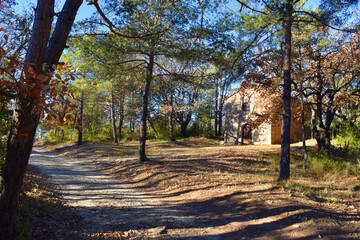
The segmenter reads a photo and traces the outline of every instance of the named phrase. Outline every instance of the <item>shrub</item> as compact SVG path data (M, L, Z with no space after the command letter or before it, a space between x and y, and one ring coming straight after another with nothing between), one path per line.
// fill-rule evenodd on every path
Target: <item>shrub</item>
M358 171L357 166L347 159L343 157L335 157L323 152L313 153L310 152L309 155L307 165L306 172L312 175L318 176L322 176L328 174L336 175L345 176L356 173Z
M335 140L336 143L338 144L347 151L350 151L358 153L360 152L360 126L355 126L357 125L352 126L344 125L346 126L342 126Z

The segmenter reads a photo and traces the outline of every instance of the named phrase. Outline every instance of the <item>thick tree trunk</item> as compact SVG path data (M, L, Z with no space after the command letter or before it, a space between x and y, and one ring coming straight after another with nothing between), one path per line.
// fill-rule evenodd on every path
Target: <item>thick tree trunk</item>
M185 138L187 135L187 125L185 122L181 124L180 127L181 129L180 134L182 138Z
M82 125L83 116L84 100L84 93L83 91L81 92L80 107L79 119L80 121L80 127L79 125L80 129L78 131L78 139L77 144L78 146L82 145L82 127L83 123Z
M186 116L186 120L185 121L181 121L180 126L181 131L180 132L181 137L185 138L186 136L187 138L187 128L189 124L191 119L192 113L188 113Z
M323 150L329 150L330 148L330 136L329 129L327 129L323 122L323 109L322 98L321 93L318 93L316 97L317 105L316 104L317 109L316 114L316 120L317 124L313 129L316 140L317 141L318 149Z
M31 152L35 134L39 119L38 115L30 114L33 106L31 103L28 107L26 102L18 99L14 107L14 112L10 134L8 139L6 160L2 170L2 179L0 179L0 239L13 239L13 229L20 190L24 175L28 164L28 160Z
M13 230L15 219L18 199L22 182L27 166L32 147L37 126L39 122L39 115L32 112L34 105L21 99L17 99L14 108L13 118L7 145L7 153L5 163L2 170L2 176L0 180L0 239L5 240L14 239ZM31 39L25 60L25 63L29 63L35 72L40 74L45 63L48 69L54 64L57 64L60 56L65 46L67 37L72 25L77 11L83 0L67 0L59 17L52 37L49 42L50 33L54 12L54 0L38 0Z
M146 140L147 126L146 126L148 110L148 100L151 82L152 78L154 62L154 55L150 53L149 58L149 62L146 71L146 80L143 91L142 102L142 111L140 125L140 138L138 151L139 153L139 160L140 162L144 162L149 160L146 155L145 151L146 145Z
M113 92L111 92L110 109L111 119L112 129L113 137L113 141L114 143L118 143L117 133L116 126L115 108L114 100L114 96Z
M177 121L180 126L180 136L183 138L187 137L187 127L190 122L192 114L192 112L190 112L186 114L186 119L184 119L184 113L177 113L176 121Z
M288 179L290 175L290 135L291 113L291 42L292 12L292 8L293 0L287 0L285 26L285 45L284 68L284 72L283 95L283 114L281 134L281 149L280 158L279 181Z

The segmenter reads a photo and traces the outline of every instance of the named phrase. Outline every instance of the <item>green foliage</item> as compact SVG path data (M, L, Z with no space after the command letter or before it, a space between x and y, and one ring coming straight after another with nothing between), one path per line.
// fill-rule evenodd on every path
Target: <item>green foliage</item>
M271 154L270 157L270 163L271 167L274 171L278 171L279 169L280 158L279 154Z
M309 155L307 164L306 173L312 175L319 177L330 175L346 176L358 173L360 168L358 168L356 163L350 158L346 158L346 156L333 156L328 153L322 152L309 152Z
M9 133L10 125L11 121L12 111L7 109L6 105L2 105L2 109L0 111L0 167L1 167L5 160L6 154L6 150L7 138Z
M140 138L139 132L137 131L136 131L132 133L128 130L127 130L125 131L124 131L122 139L126 141L138 141Z
M335 141L338 144L346 151L350 151L356 153L360 153L360 124L357 124L353 126L346 125L341 127L340 131L337 135Z

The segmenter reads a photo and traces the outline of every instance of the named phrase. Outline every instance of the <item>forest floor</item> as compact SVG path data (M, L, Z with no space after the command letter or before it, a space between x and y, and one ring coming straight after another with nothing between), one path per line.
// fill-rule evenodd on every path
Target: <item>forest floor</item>
M358 190L359 176L349 174L345 177L337 174L316 175L315 173L301 173L300 145L292 145L291 180L284 184L276 183L278 171L278 158L280 149L279 145L259 146L254 145L234 146L219 145L216 141L201 138L180 140L175 143L164 141L148 142L147 154L151 161L140 164L136 158L137 142L125 142L118 144L85 144L81 146L67 145L46 146L39 145L35 147L29 164L51 178L52 185L60 195L62 206L59 210L63 212L65 207L74 217L71 224L53 224L46 229L47 224L35 226L32 235L34 239L318 239L360 239L360 194Z

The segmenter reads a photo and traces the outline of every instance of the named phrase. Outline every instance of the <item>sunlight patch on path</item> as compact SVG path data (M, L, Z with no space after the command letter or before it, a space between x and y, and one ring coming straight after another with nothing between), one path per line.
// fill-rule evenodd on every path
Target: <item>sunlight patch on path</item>
M58 157L38 151L34 151L30 158L29 164L51 177L53 183L60 191L63 195L65 205L71 207L75 207L78 214L84 218L87 227L86 232L102 232L119 230L123 230L129 227L132 229L152 228L160 226L165 226L170 222L180 227L194 223L192 217L182 215L170 206L164 206L150 196L142 193L125 185L120 183L115 179L89 169L85 167Z

